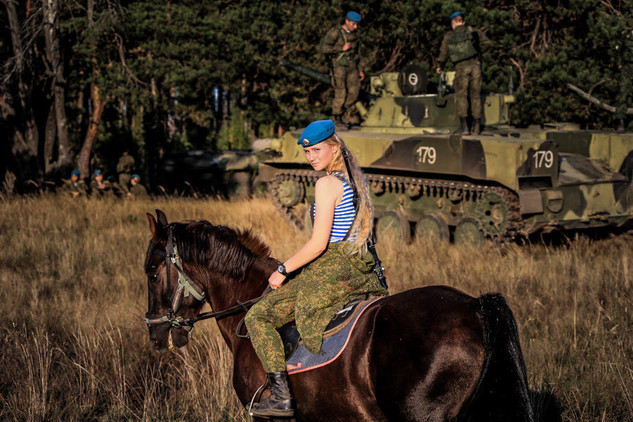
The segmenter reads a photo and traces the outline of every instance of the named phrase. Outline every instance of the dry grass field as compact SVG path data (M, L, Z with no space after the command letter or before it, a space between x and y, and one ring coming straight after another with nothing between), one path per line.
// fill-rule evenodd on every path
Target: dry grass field
M199 323L192 342L185 349L163 356L151 352L143 316L146 310L146 285L142 265L149 235L145 212L161 208L171 220L201 219L238 228L252 228L272 249L274 257L287 258L306 238L294 232L265 200L237 201L167 199L140 201L74 200L53 196L3 198L0 203L0 420L30 421L79 420L112 421L245 421L249 419L234 396L230 379L231 357L212 321ZM385 263L392 293L427 284L448 284L474 295L496 291L505 294L518 322L532 390L552 392L562 405L564 421L633 421L633 236L622 234L597 241L580 237L565 246L529 245L487 246L475 250L453 246L379 244L379 250Z

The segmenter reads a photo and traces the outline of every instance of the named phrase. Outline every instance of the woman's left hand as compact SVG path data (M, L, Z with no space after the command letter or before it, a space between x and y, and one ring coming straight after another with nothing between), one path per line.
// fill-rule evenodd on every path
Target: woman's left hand
M271 275L268 280L268 282L270 286L273 290L275 290L280 287L281 287L286 278L284 275L276 271L271 274Z

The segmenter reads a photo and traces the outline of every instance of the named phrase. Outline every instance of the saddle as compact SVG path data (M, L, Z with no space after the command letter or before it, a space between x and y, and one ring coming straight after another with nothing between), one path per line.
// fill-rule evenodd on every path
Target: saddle
M351 320L360 304L368 301L370 295L366 295L354 299L344 306L344 308L335 314L333 318L327 326L323 336L324 339L332 336L342 331ZM286 362L290 359L301 343L301 337L294 320L283 326L277 329L282 339Z

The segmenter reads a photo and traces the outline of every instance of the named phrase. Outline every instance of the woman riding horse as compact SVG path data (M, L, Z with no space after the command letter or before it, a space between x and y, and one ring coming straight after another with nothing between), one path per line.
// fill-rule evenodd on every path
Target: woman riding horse
M276 329L294 320L308 350L317 355L321 350L323 332L331 319L350 299L364 294L386 295L387 291L380 284L376 274L372 271L373 259L366 246L371 234L373 211L366 182L355 157L336 133L334 123L330 120L314 121L304 130L297 143L303 147L307 160L316 171L326 170L326 174L316 182L315 192L313 235L297 252L284 262L268 277L268 282L273 291L253 306L246 316L245 321L254 348L266 372L271 394L268 398L251 407L251 415L259 417L292 417L294 413L294 399L289 388L282 340ZM288 276L300 269L304 270L284 284Z

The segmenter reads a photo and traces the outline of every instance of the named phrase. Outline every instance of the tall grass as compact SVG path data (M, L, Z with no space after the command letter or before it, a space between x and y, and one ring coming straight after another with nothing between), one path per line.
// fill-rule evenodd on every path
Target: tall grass
M53 196L11 198L0 202L0 344L0 420L47 421L51 420L234 421L248 420L231 387L232 358L213 322L199 323L190 345L166 356L149 351L147 330L142 318L146 308L146 285L142 266L149 235L145 213L160 207L171 220L201 219L238 228L250 228L272 247L273 255L284 260L306 240L306 235L295 233L265 200L237 201L170 199L152 201L74 200ZM633 421L633 361L632 312L633 238L626 234L599 240L580 237L565 246L527 245L486 246L477 249L415 243L411 245L379 244L378 249L385 264L392 293L421 285L448 284L475 295L496 290L506 295L518 322L532 390L552 391L563 406L564 421Z

